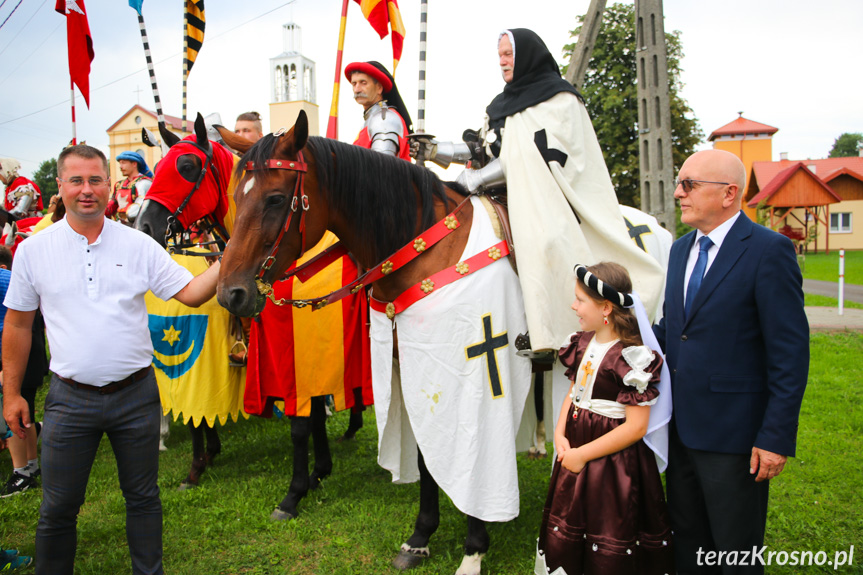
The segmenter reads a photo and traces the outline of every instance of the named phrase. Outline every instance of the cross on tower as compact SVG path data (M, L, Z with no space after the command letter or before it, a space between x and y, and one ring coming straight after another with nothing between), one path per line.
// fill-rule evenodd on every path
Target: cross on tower
M506 331L493 336L491 314L487 314L482 317L484 337L484 341L477 343L466 348L466 355L467 359L473 359L485 355L487 358L487 369L493 398L497 398L503 396L499 366L496 359L495 351L508 345L508 336Z

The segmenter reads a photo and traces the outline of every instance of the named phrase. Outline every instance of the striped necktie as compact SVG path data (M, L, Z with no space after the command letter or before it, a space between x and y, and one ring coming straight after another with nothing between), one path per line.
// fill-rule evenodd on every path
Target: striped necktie
M700 288L707 265L708 259L708 250L714 245L711 239L706 236L702 236L699 240L699 253L688 284L684 308L685 318L688 318L689 310L697 292Z

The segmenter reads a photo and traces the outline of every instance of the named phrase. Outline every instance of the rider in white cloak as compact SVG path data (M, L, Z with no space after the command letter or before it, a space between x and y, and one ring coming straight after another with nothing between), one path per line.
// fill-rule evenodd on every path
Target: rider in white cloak
M532 351L540 353L558 349L572 332L579 330L576 316L571 310L575 285L574 266L580 262L614 261L626 267L647 310L655 311L664 286L664 272L658 263L634 243L627 231L605 162L584 103L575 88L561 77L558 66L542 40L531 30L516 28L501 32L498 43L501 71L507 86L487 107L484 123L476 142L441 142L420 136L411 153L446 167L453 161L466 162L483 167L465 170L457 180L470 191L488 191L505 186ZM561 405L567 381L554 370L554 406Z

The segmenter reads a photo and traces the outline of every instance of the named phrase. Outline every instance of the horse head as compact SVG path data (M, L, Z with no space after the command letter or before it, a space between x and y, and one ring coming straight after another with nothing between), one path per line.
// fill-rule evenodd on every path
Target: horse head
M181 232L202 218L210 215L218 224L223 225L229 204L227 190L233 163L233 154L225 147L208 139L206 126L202 116L198 114L195 124L195 134L182 139L160 125L160 129L163 139L170 148L168 152L156 167L154 180L148 191L136 222L136 229L145 232L165 247L167 237Z
M314 160L310 153L301 154L308 141L308 121L305 113L301 111L294 126L286 132L265 135L248 150L237 167L237 184L234 194L237 207L237 214L231 240L223 256L217 293L219 303L236 315L251 316L259 314L266 300L258 288L259 284L267 285L279 278L302 253L320 240L327 226L327 205L317 188L317 176L313 168Z

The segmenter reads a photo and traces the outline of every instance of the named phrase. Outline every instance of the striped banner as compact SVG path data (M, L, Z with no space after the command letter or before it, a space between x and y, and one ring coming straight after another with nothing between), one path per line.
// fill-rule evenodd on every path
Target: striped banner
M416 131L422 133L425 131L425 111L426 89L426 61L427 39L427 26L428 0L421 0L420 21L419 61L418 95L417 122Z
M184 19L184 43L182 113L182 130L186 131L187 105L187 79L203 43L205 26L204 0L186 0L186 9Z
M341 16L334 83L333 93L331 106L326 135L327 138L338 139L338 110L342 60L345 36L348 4L349 0L343 0Z

